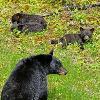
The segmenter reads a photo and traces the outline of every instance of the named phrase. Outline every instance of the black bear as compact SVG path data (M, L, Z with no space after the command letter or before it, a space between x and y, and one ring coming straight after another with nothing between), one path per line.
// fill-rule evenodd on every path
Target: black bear
M12 24L11 31L13 31L16 27L19 31L24 32L25 31L32 32L43 31L41 30L46 29L47 25L46 21L44 20L43 16L37 15L32 15L26 14L22 12L18 13L17 13L13 15L11 20Z
M45 54L35 55L28 58L23 59L17 64L15 69L11 74L3 88L1 95L1 100L47 100L47 80L46 76L49 74L59 74L59 75L61 74L66 75L67 73L66 69L64 69L62 64L61 61L53 56L53 49L49 54Z
M84 28L80 27L80 32L77 34L67 34L60 38L61 39L55 40L51 40L51 44L58 44L59 42L62 43L62 47L64 47L69 44L72 43L78 42L80 44L80 48L83 49L84 49L83 45L84 43L89 41L92 37L92 36L94 29L95 28Z

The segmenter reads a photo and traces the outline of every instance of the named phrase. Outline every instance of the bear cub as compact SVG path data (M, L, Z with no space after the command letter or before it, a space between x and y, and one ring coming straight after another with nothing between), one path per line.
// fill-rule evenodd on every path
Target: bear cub
M62 43L62 47L64 47L71 43L75 43L76 42L80 44L80 49L84 49L83 45L86 41L87 42L91 40L94 29L95 28L84 28L80 27L80 32L77 34L67 34L60 38L61 39L55 40L51 40L51 44L58 44L59 42Z
M28 31L29 32L38 32L44 30L42 29L46 29L47 25L46 21L44 20L43 16L37 15L32 15L26 14L22 12L18 13L17 13L12 16L11 23L12 21L11 31L14 31L12 30L17 29L22 32Z
M45 77L49 74L53 74L66 75L67 73L66 69L64 69L62 64L60 60L53 56L53 50L48 54L43 54L32 56L28 58L23 59L17 64L15 69L11 74L4 86L2 92L1 96L1 100L47 100L47 77Z

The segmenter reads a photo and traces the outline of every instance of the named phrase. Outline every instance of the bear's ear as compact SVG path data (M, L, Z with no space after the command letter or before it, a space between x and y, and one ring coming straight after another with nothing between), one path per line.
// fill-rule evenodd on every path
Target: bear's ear
M22 11L19 13L23 14L23 11Z
M85 29L81 27L80 26L80 31L83 31Z
M49 54L52 55L53 55L54 49L52 49Z
M48 55L46 59L49 64L52 60L52 55Z
M17 13L16 16L16 17L19 21L20 17L21 19L23 15L22 11L21 13Z
M90 30L93 34L94 29L95 28L91 28Z

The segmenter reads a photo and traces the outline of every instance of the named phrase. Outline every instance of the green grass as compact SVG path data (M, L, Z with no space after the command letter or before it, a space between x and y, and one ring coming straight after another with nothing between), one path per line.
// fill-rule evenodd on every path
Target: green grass
M49 93L48 100L100 100L100 25L100 12L99 14L100 8L89 9L85 11L81 11L77 10L73 11L71 16L67 15L64 10L60 13L57 12L58 9L62 9L62 8L59 2L55 3L55 5L50 4L50 2L46 0L43 1L39 0L11 0L12 2L5 1L1 0L0 3L0 11L1 9L0 16L0 93L1 91L3 86L10 74L13 69L18 61L23 58L31 55L43 53L49 53L50 50L54 47L55 49L54 56L58 57L62 62L64 66L68 71L68 74L65 76L53 75L49 75L48 78L48 87ZM58 13L58 15L54 14L55 15L51 16L45 18L48 23L48 29L41 32L25 34L20 34L19 32L15 33L9 31L11 26L10 21L11 17L14 13L21 12L19 11L23 11L27 13L34 13L39 14L43 13L47 11L50 12L54 11L54 12ZM64 49L62 49L60 44L56 46L50 45L49 40L50 40L57 37L62 36L66 33L75 33L80 30L79 29L80 26L88 26L86 25L95 27L95 31L93 34L93 41L94 42L85 44L85 50L83 51L80 50L77 44L71 45L70 45ZM85 0L81 2L78 0L76 0L76 3L82 4L86 4L90 1L89 0ZM71 23L70 18L73 18L73 22L74 24ZM97 0L93 0L94 3Z

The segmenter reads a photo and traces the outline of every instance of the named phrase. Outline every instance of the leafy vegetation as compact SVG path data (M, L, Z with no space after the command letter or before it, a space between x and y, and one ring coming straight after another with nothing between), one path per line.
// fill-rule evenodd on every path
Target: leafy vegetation
M48 81L49 95L48 100L100 100L100 25L100 12L99 14L100 9L99 7L87 9L88 10L78 10L76 9L72 11L68 11L63 9L61 2L61 0L8 0L0 0L0 53L0 92L1 92L3 85L18 61L24 57L26 57L34 54L47 53L51 50L49 49L55 48L55 53L54 55L60 59L63 63L63 64L68 71L68 74L65 76L52 75L48 76ZM46 20L48 24L48 28L42 32L32 33L24 34L26 33L14 32L10 32L11 22L11 16L16 13L21 11L32 14L42 14L42 15L49 12L54 12L52 16L45 17ZM62 49L60 44L56 45L57 46L50 45L49 41L53 38L57 38L64 35L66 33L75 33L80 30L79 29L80 26L90 26L95 28L95 31L93 35L93 41L94 42L85 44L85 50L81 51L77 44L74 44L70 45L64 49ZM76 0L73 2L70 0L66 0L68 4L75 3L81 5L96 3L96 2L100 0ZM58 10L62 10L59 13ZM72 20L69 19L74 19Z

